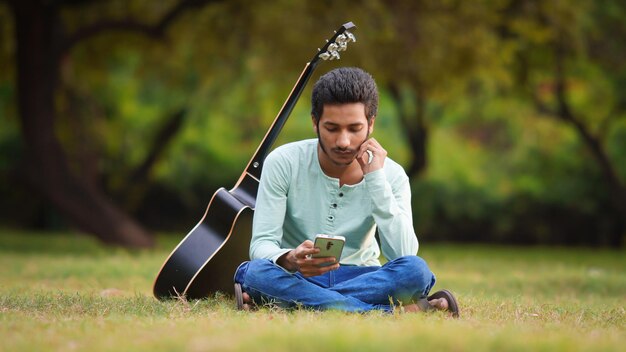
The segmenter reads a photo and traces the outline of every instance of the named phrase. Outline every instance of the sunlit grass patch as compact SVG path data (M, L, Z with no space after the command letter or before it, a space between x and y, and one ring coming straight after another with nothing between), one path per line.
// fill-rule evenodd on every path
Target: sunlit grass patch
M255 312L237 312L230 292L217 294L207 299L157 301L151 294L151 286L157 271L179 238L162 237L157 249L141 251L105 248L90 238L69 234L44 235L4 231L0 238L0 350L82 350L99 351L122 350L291 350L315 351L324 350L416 350L495 351L505 350L620 351L626 340L626 261L621 251L556 248L531 248L499 246L422 244L420 252L438 277L435 289L448 288L456 293L460 301L462 318L457 321L440 312L429 314L348 314L340 312L318 312L307 310L285 311L267 307Z

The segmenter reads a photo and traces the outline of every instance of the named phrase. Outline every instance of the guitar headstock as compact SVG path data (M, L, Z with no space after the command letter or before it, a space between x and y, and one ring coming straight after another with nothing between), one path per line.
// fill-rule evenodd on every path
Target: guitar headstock
M270 149L277 137L297 102L307 83L320 60L333 60L340 59L339 52L347 49L349 43L357 41L351 31L357 28L351 21L343 25L336 31L331 39L327 40L325 44L306 65L290 94L263 140L261 144L253 156L244 174L237 183L236 188L248 176L252 177L257 183L261 176L261 172L264 160L269 153ZM252 189L251 193L256 197L256 189Z
M330 39L327 42L318 52L311 62L312 63L316 62L318 59L327 60L336 60L340 59L339 51L344 51L347 49L349 42L356 42L356 37L350 32L357 28L352 22L345 23L337 30L335 32L334 36Z

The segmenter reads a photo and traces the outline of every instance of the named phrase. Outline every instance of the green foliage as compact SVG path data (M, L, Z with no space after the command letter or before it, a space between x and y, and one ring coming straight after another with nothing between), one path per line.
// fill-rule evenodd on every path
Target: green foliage
M623 185L626 181L626 163L621 162L626 152L626 64L626 45L617 39L626 35L624 3L616 0L582 1L573 6L567 1L389 1L377 0L352 3L283 0L265 4L242 1L220 1L182 14L159 40L138 32L108 31L79 44L63 57L57 101L57 133L75 168L122 203L129 201L119 194L142 187L147 190L137 211L167 216L173 202L187 213L199 213L216 187L232 187L278 112L303 67L338 25L350 20L357 24L357 42L336 62L323 62L312 79L339 65L358 65L373 73L381 90L381 104L374 137L381 141L393 159L408 167L413 157L408 130L417 125L420 107L428 134L426 171L413 181L415 227L427 239L570 242L602 244L624 233L624 224L610 201L611 191L597 163L573 127L544 110L557 111L555 48L563 51L566 97L573 113L604 148ZM10 203L30 197L26 189L9 189L22 156L15 99L13 25L6 5L0 4L0 168L1 192L7 200L2 208L11 208ZM60 12L65 31L70 34L103 19L134 19L143 23L154 23L178 1L154 2L136 0L99 2L69 7ZM131 175L148 156L157 131L173 113L185 108L184 123L150 171L146 184L131 185ZM309 116L310 82L276 144L314 137ZM23 208L23 220L36 218L41 209L37 199ZM392 85L399 85L404 95L400 105L389 92ZM578 229L570 227L568 218L583 219ZM403 111L410 117L403 125L399 120Z
M448 115L444 115L431 135L430 163L426 176L413 182L414 222L419 238L469 241L473 240L522 243L558 243L563 240L569 243L608 244L614 231L618 231L614 211L607 207L608 201L599 171L589 161L590 157L573 131L553 120L538 116L517 100L508 98L491 99L491 92L483 91L479 94L474 93L474 102L463 102L447 107Z

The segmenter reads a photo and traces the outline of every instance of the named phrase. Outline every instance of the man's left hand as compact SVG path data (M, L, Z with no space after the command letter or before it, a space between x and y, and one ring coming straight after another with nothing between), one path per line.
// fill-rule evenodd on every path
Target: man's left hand
M387 155L387 151L373 138L368 138L360 147L356 159L360 166L364 174L372 172L382 168L384 164L385 159Z

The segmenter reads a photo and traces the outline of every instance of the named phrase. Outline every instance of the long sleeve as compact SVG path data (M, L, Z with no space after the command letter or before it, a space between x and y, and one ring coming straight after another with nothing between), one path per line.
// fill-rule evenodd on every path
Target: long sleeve
M274 153L269 155L264 164L264 167L260 181L253 224L253 231L250 249L250 259L269 259L274 262L283 254L289 251L290 249L281 248L283 233L283 228L287 204L287 193L289 189L289 182L290 178L285 169L287 164L279 162L280 156Z
M377 225L381 243L382 252L385 257L390 260L407 255L415 255L418 250L418 241L413 228L411 204L411 194L408 177L403 173L394 177L391 184L388 180L385 171L382 169L365 175L365 179L368 191L370 195L373 206L372 215Z

